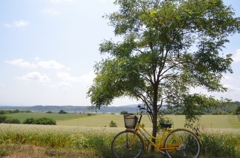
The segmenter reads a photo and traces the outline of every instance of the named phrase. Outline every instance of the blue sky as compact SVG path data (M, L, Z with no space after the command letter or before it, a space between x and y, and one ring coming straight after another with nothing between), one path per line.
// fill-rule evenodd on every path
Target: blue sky
M7 0L0 0L0 83L0 105L90 105L90 99L86 97L86 92L91 85L94 77L93 68L94 64L105 57L98 52L99 44L105 39L109 39L114 38L113 28L107 25L108 20L101 17L118 9L113 4L113 0ZM236 101L240 101L240 34L236 35L229 37L230 43L226 44L226 49L223 50L222 54L232 53L234 61L232 65L234 74L225 74L222 83L230 89L226 93L207 93L209 94L218 97L226 97ZM240 1L234 0L225 0L225 3L232 6L235 10L236 16L240 17L240 13L238 8L240 5ZM116 106L137 103L136 101L124 98L114 100L113 105ZM206 93L204 89L193 89L193 91Z

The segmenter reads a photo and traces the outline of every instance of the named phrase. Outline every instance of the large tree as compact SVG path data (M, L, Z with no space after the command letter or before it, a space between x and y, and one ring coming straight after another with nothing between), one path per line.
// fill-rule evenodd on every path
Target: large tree
M156 137L157 127L157 120L158 112L164 104L171 107L177 111L185 114L187 119L192 120L197 113L203 108L213 105L217 105L218 101L213 97L202 94L192 93L189 88L202 87L210 91L224 92L226 90L220 82L224 73L232 73L231 64L232 63L231 54L222 55L221 51L227 41L229 43L228 36L233 34L239 31L240 19L235 17L233 9L229 6L224 5L223 0L117 0L113 3L119 6L119 10L106 16L110 20L109 24L114 27L114 32L116 36L122 37L122 41L117 42L110 40L106 40L101 44L99 49L101 53L107 53L108 57L99 62L95 66L95 70L96 76L93 84L89 89L87 94L90 98L93 105L98 108L106 105L110 105L115 98L126 96L137 100L141 100L153 114L152 122L153 126L152 134Z

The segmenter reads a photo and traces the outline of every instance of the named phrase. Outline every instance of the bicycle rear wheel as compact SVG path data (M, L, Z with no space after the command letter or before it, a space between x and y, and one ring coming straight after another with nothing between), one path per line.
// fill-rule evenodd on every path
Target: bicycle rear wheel
M165 141L164 146L166 149L166 153L169 158L176 158L174 157L181 158L198 158L200 153L201 148L199 140L192 132L184 129L173 130L166 138Z
M111 151L114 157L117 158L137 158L141 155L144 148L144 144L142 138L137 134L136 134L132 131L123 131L119 133L113 138L111 145Z

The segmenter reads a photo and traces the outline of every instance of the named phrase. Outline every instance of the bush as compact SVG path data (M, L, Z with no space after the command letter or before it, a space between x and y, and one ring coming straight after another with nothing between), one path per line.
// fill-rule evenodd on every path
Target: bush
M8 117L4 115L0 115L0 123L4 123L7 118Z
M4 122L4 123L15 124L20 124L20 120L16 118L12 118L8 117Z
M240 106L238 106L233 110L233 114L236 115L240 114Z
M60 114L66 114L68 113L63 110L61 110L57 113Z
M121 111L120 114L123 115L128 114L128 111Z
M24 124L35 124L35 119L33 118L28 118L24 120L23 123Z
M113 121L111 121L109 126L112 127L117 127L117 124Z
M39 118L35 120L35 124L48 125L56 125L56 121L50 118L44 117L40 118Z
M23 124L34 124L49 125L56 125L56 121L50 118L44 117L40 117L42 118L35 118L37 119L32 118L28 118L23 121Z

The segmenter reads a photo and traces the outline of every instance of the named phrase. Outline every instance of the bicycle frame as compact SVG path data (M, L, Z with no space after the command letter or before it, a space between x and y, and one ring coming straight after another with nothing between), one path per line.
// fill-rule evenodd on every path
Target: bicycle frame
M177 146L178 148L180 144L172 144L170 148L164 148L164 143L165 137L163 137L168 135L171 131L171 130L166 129L162 130L164 131L162 132L160 137L154 137L146 131L146 129L139 123L138 123L135 130L131 129L125 129L128 131L134 131L135 133L134 138L133 136L132 142L130 142L129 146L131 146L134 142L137 134L144 140L145 137L146 139L155 149L155 151L161 152L162 154L166 154L165 151L166 150L172 150L172 151L176 150ZM153 142L154 139L156 143ZM145 143L144 141L144 145L145 147Z
M129 145L130 147L133 144L136 138L136 135L139 135L144 141L144 138L153 146L156 152L159 152L163 154L166 154L166 149L169 152L173 152L177 150L180 150L181 146L181 142L178 137L175 136L174 139L178 141L175 141L180 143L168 144L169 147L165 148L164 146L164 142L167 135L174 131L168 128L164 128L162 132L160 137L155 137L153 136L149 133L147 131L140 123L141 123L142 115L142 111L140 114L140 117L137 124L135 129L125 129L128 131L133 131L135 133L132 140ZM145 140L144 142L144 147L145 145ZM193 134L197 137L194 133ZM152 141L155 140L155 142ZM191 130L190 132L192 133ZM180 127L179 129L181 129ZM186 130L185 128L184 130Z

